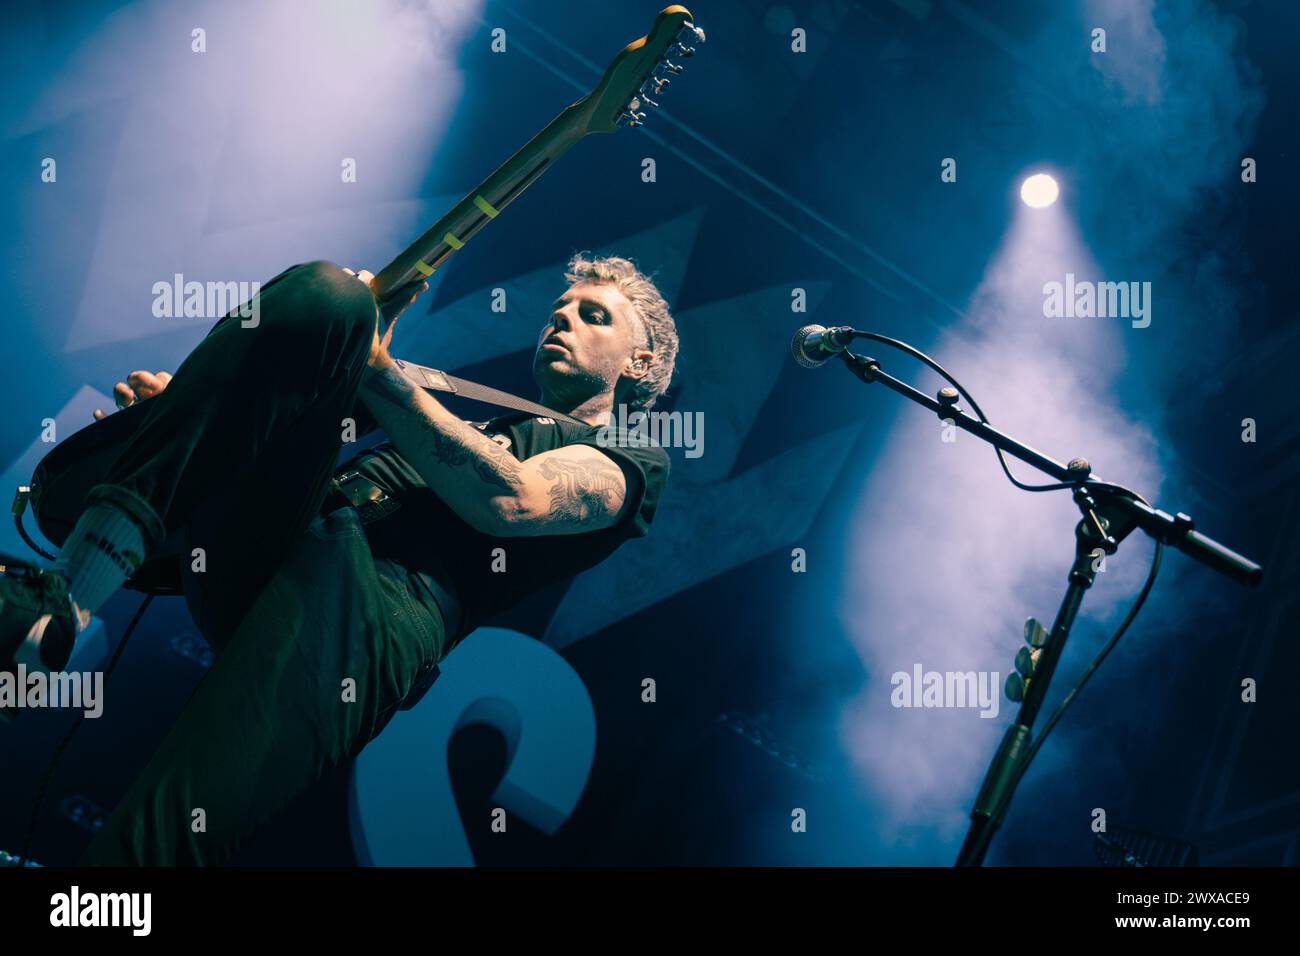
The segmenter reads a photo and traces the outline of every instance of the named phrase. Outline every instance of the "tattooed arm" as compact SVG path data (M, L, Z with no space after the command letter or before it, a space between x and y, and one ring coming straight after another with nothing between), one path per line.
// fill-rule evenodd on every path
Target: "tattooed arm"
M456 514L480 532L499 536L573 534L613 526L625 500L627 485L622 468L597 448L585 445L571 445L545 452L522 461L478 430L457 418L433 397L413 384L392 364L384 364L365 380L360 398L404 456Z

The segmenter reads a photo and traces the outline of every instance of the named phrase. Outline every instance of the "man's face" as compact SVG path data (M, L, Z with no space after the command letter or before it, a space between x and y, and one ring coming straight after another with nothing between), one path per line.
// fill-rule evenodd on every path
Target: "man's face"
M640 322L631 303L615 285L596 282L583 282L575 285L552 303L550 321L542 328L533 367L536 380L546 393L580 400L614 388L637 349L646 343Z

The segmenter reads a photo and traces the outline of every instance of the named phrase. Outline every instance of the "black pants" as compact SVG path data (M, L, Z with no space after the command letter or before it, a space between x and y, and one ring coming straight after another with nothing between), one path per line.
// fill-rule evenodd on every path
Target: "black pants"
M348 418L355 419L358 438L373 422L356 399L376 325L374 299L361 283L330 263L309 263L284 272L262 288L257 325L233 313L219 322L181 365L91 500L110 500L129 510L148 531L151 549L180 536L187 603L205 637L219 653L160 747L81 858L84 865L214 864L229 861L241 839L301 794L329 767L357 755L442 654L443 626L437 615L411 599L404 568L373 557L357 512L349 507L322 510Z

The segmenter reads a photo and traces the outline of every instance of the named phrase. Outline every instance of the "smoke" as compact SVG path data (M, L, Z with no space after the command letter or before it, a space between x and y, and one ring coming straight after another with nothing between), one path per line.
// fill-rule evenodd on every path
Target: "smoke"
M976 710L894 708L889 675L921 665L927 671L996 671L998 692L1012 665L1025 617L1036 616L1049 627L1074 553L1073 529L1079 515L1067 494L1028 494L1011 487L997 466L992 449L969 434L948 432L921 409L905 409L852 518L856 540L869 543L850 552L847 565L855 606L871 609L853 635L871 677L843 727L850 753L880 798L880 838L926 823L941 842L958 838L979 780L1013 705L1004 699L998 719L981 719ZM1074 238L1067 215L1053 210L1021 212L967 310L967 325L946 335L933 352L973 395L995 426L1063 461L1082 453L1102 477L1157 495L1161 484L1152 432L1111 400L1120 373L1124 320L1044 317L1042 283L1071 271L1080 281L1096 278L1096 266ZM1145 546L1131 543L1107 564L1088 600L1087 614L1105 618L1141 584L1149 555ZM1008 465L1023 482L1047 483L1047 477L1012 459Z
M1230 219L1229 209L1241 209L1241 162L1248 153L1265 98L1259 72L1243 55L1244 25L1205 0L1163 3L1093 0L1084 4L1080 20L1063 24L1069 34L1089 25L1109 25L1107 53L1090 56L1086 69L1072 70L1062 81L1093 107L1092 123L1076 125L1067 147L1079 171L1080 219L1083 231L1110 278L1121 268L1131 277L1152 280L1164 319L1147 334L1129 340L1134 354L1142 356L1153 387L1164 392L1180 381L1195 381L1218 357L1214 346L1230 342L1235 336L1242 281L1249 274L1237 241L1241 224ZM1036 98L1025 101L1039 123L1060 123L1059 115ZM1189 347L1192 327L1197 333L1196 347Z
M944 335L931 352L965 384L995 425L1061 461L1084 454L1099 474L1157 499L1177 473L1175 454L1160 433L1160 395L1166 383L1194 370L1187 327L1212 327L1197 347L1230 335L1237 303L1231 233L1191 229L1219 191L1237 187L1240 157L1263 102L1257 80L1238 55L1239 27L1205 3L1137 4L1104 1L1056 9L1027 52L1041 66L1033 78L1023 77L1015 101L1029 124L1049 131L1064 198L1048 211L1019 207L959 325ZM907 404L869 477L851 522L842 615L869 676L858 697L845 703L839 734L860 779L876 806L873 837L892 849L888 863L951 863L984 771L1015 706L1004 698L998 719L980 719L977 709L908 709L892 707L890 675L919 663L928 671L995 671L1005 679L1030 614L1049 626L1065 587L1078 514L1067 493L1030 494L1014 489L998 469L992 448L963 433L944 444L939 421ZM1042 284L1064 280L1069 271L1079 280L1150 281L1153 287L1153 322L1146 330L1116 318L1046 318ZM1148 572L1151 548L1138 534L1128 540L1089 593L1081 621L1114 624ZM1097 649L1097 629L1079 626L1056 684L1056 699ZM1039 757L1035 772L1085 759L1063 733ZM884 348L885 368L931 392L941 383ZM1096 26L1107 28L1107 53L1088 58L1064 55ZM1020 480L1042 484L1043 475L1011 460ZM1079 103L1087 113L1062 117L1061 100Z
M1154 23L1154 2L1139 0L1089 0L1083 4L1084 19L1090 27L1115 34L1120 49L1107 48L1104 55L1091 57L1088 64L1103 76L1111 93L1118 91L1119 102L1158 106L1162 96L1162 74L1166 65L1166 51L1164 39Z
M381 0L366 4L277 0L265 3L131 4L74 33L47 57L25 64L30 100L7 124L11 139L58 127L59 188L89 189L95 202L87 219L41 230L43 250L77 250L87 292L75 303L66 348L81 349L190 326L205 332L214 318L158 321L151 316L152 285L179 273L199 281L264 281L293 262L323 258L371 268L420 232L417 196L464 86L458 61L462 43L481 20L483 0ZM25 277L56 274L61 267L39 260Z

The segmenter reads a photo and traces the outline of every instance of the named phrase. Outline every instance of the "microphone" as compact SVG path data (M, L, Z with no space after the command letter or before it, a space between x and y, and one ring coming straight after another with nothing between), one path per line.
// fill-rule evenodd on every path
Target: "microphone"
M794 359L799 365L808 368L819 367L836 354L843 352L851 343L856 333L852 327L834 327L829 329L813 323L802 328L795 334L791 344L791 352Z

